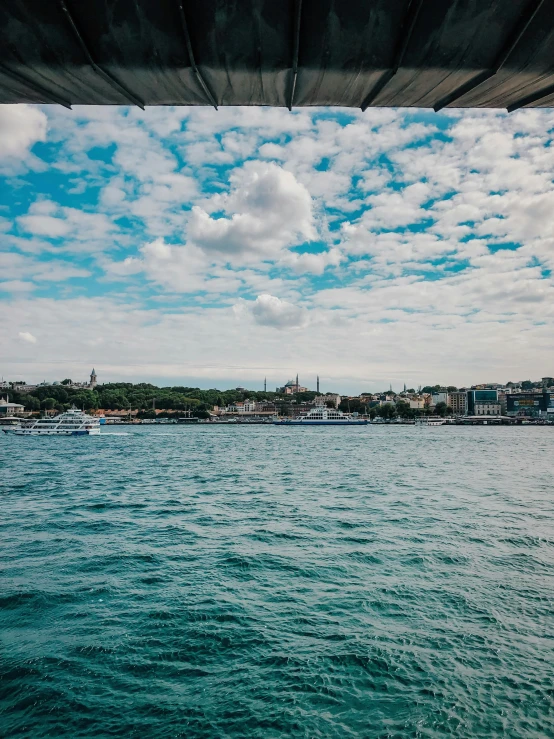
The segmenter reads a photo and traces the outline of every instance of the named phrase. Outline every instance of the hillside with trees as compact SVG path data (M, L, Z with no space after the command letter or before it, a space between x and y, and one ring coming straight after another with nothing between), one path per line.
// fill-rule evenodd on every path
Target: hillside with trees
M216 405L221 407L247 399L262 401L284 402L286 397L273 392L238 390L203 389L183 386L161 387L146 383L110 383L97 386L93 389L73 388L67 382L55 385L40 386L30 392L25 393L10 391L10 399L14 402L23 404L29 411L54 410L62 411L74 406L89 411L101 409L105 410L126 412L137 409L142 414L154 409L188 412L199 417L206 417L208 411ZM294 398L299 402L312 400L316 396L316 392L305 392Z

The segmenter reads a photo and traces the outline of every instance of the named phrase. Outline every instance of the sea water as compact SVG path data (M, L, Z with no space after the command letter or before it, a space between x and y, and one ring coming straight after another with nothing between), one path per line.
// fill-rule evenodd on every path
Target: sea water
M390 426L308 428L238 427L120 427L89 438L1 437L0 442L1 489L0 544L0 735L7 737L184 737L260 737L554 737L554 428L431 427Z

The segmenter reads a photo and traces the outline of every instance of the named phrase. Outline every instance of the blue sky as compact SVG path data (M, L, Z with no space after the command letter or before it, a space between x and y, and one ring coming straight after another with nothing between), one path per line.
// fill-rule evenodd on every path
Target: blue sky
M551 111L527 110L510 115L492 111L371 110L227 108L74 108L0 105L0 280L2 360L0 374L9 379L83 379L94 365L101 381L122 380L223 387L277 385L296 373L310 387L319 373L324 389L346 392L441 382L458 385L483 381L504 381L552 374L554 193L552 184L554 115Z

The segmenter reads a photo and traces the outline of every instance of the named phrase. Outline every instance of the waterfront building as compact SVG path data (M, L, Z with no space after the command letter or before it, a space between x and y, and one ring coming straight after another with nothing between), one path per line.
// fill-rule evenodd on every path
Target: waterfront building
M507 415L515 417L539 417L549 415L551 418L554 414L554 393L546 392L534 392L512 393L506 397L507 411Z
M458 416L465 416L467 413L467 391L463 390L458 391L453 391L448 394L448 400L447 405L452 408L453 415Z
M417 410L423 410L425 407L425 401L423 397L414 396L412 397L408 397L407 401L409 405L410 409Z
M472 389L467 391L467 415L471 416L478 415L500 415L500 409L497 414L495 411L497 405L499 409L498 389ZM479 406L479 414L477 411L477 406Z
M501 416L501 406L499 402L485 401L481 402L476 402L474 405L473 416Z
M20 404L9 402L7 397L0 400L0 416L12 416L24 414L25 406Z

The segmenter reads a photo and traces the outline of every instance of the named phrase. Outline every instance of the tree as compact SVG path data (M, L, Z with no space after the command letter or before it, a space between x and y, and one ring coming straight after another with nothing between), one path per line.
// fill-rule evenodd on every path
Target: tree
M404 418L412 418L414 415L414 411L407 402L403 401L397 401L396 406L396 411L399 417Z
M46 397L41 403L41 405L42 409L46 410L50 410L54 408L56 404L56 399L55 399L51 397Z
M407 391L408 393L413 394L415 393L415 389L413 388L409 388Z
M445 417L447 414L448 408L445 402L441 401L436 404L435 409L435 413L441 417Z
M26 410L31 411L36 411L40 409L41 404L39 399L33 396L29 395L24 398L24 405Z
M437 392L440 392L442 386L438 385L434 385L436 386L426 386L422 388L421 392L424 393L433 394Z
M65 379L60 383L63 385L71 385L73 384L71 379Z
M385 403L377 408L377 414L385 420L390 420L395 417L396 413L396 409L393 405L389 403Z
M453 386L448 386L447 389L448 392L457 392L457 387Z

